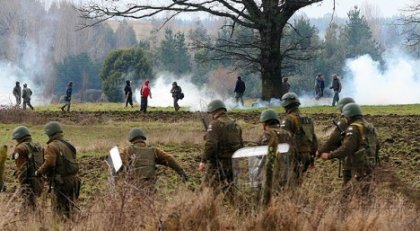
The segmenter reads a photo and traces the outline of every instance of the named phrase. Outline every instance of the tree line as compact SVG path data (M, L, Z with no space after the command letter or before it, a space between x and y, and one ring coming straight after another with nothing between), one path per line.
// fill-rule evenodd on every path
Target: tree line
M261 73L263 66L258 64L265 58L261 56L261 36L256 29L226 19L225 25L235 25L234 27L224 26L214 35L199 21L194 22L193 29L186 33L178 31L176 27L165 27L163 38L158 38L158 29L153 30L148 38L137 41L135 32L127 21L121 19L114 31L108 23L101 23L79 30L81 25L92 23L93 19L80 17L72 4L62 0L46 9L42 2L18 0L5 2L0 10L0 15L5 15L0 20L0 60L11 62L30 72L35 82L45 84L45 95L60 95L64 91L66 83L71 80L75 82L74 91L79 93L81 99L86 98L83 94L90 89L102 89L110 101L122 101L122 90L125 80L132 80L136 85L145 79L152 79L158 71L167 71L179 76L191 76L191 81L199 86L208 85L223 95L231 94L236 76L241 75L249 87L246 95L257 98L264 96L264 84ZM356 7L348 12L348 17L341 23L329 22L326 30L321 32L315 25L311 24L312 20L304 16L293 16L283 27L280 49L281 57L275 60L282 70L277 78L288 77L294 91L300 93L312 91L315 74L321 73L327 77L327 85L331 74L344 74L343 66L346 59L368 54L375 60L383 63L383 52L392 45L390 41L402 40L398 33L404 29L384 19L382 25L389 25L386 30L395 32L388 35L397 39L378 37L375 29L378 25L374 23ZM406 50L418 57L418 48L410 47ZM28 62L28 56L37 62Z

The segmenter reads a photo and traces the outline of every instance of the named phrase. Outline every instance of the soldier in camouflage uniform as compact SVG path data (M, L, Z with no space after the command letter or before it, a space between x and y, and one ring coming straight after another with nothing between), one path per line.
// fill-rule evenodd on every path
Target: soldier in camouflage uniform
M176 161L173 156L170 155L158 148L152 147L148 147L146 144L146 136L144 132L141 128L134 128L129 131L128 139L131 145L124 149L121 155L122 160L125 167L126 179L143 190L146 195L151 195L156 191L154 187L157 178L156 173L156 164L167 166L176 171L182 178L184 182L188 180L188 176Z
M54 197L52 197L52 204L56 213L64 217L69 218L75 207L75 203L79 196L81 181L78 175L79 167L76 158L76 150L74 146L64 139L63 135L63 131L60 124L57 122L53 121L46 124L44 128L44 132L49 138L44 150L44 162L36 172L37 176L45 175L49 178L50 189L53 189L54 193Z
M220 100L213 100L208 105L207 110L211 115L211 121L209 124L205 138L205 145L199 166L199 171L207 171L204 177L203 186L211 187L218 193L221 191L228 192L229 196L233 196L233 186L234 177L232 163L232 156L234 152L243 146L242 131L239 125L233 119L228 116L225 104Z
M43 159L43 150L41 145L32 141L31 133L27 128L23 126L19 126L14 129L12 134L13 140L16 140L17 144L13 152L13 156L11 157L15 160L16 166L16 176L19 182L21 189L21 194L24 201L23 205L32 207L33 210L36 205L36 197L40 196L43 188L43 180L39 177L35 177L35 172L37 167L37 163L42 163Z
M295 140L296 145L298 154L297 155L293 167L296 178L296 183L301 183L303 175L307 170L311 166L313 166L314 160L315 155L318 148L318 141L314 131L314 125L312 119L307 116L302 114L299 109L300 102L297 95L292 92L285 94L282 98L282 105L285 109L286 115L281 122L280 127L290 132Z
M338 158L338 159L347 158L347 162L351 171L351 177L358 182L361 182L360 186L361 186L360 190L365 195L369 192L371 179L372 179L372 173L375 161L377 161L377 153L379 149L379 142L376 140L372 142L366 140L367 133L370 132L376 135L376 131L371 124L367 123L362 114L360 106L354 103L348 103L343 108L342 114L347 120L348 126L345 132L344 140L340 146L333 151L320 153L320 157L324 160L328 160ZM349 182L346 178L347 182Z
M349 125L347 119L342 115L341 115L343 107L348 104L350 103L354 103L355 102L352 98L348 97L345 97L340 100L337 105L337 109L339 110L341 116L340 116L339 120L336 124L336 126L326 142L321 146L317 152L318 157L319 153L330 152L338 148L342 143L344 137L344 133ZM343 161L343 168L342 172L343 176L343 187L351 178L351 173L350 164L348 158L344 158L339 161Z
M275 144L286 143L290 145L289 153L280 154L275 152L272 156L269 152L265 158L265 163L263 176L262 193L262 204L267 205L271 198L271 195L280 191L283 187L287 186L293 172L290 170L296 158L296 149L295 142L291 134L291 133L280 127L280 123L276 110L268 109L262 112L260 116L260 121L263 125L263 133L259 141L259 145L268 145L274 141Z

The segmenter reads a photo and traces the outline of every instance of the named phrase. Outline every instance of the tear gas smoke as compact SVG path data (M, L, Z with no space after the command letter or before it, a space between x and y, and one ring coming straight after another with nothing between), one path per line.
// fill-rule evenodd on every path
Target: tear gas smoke
M207 105L211 100L215 99L219 99L224 100L228 108L234 107L236 105L234 99L225 97L218 94L205 86L201 87L201 88L191 82L190 76L184 76L181 78L176 78L173 74L165 72L158 73L158 74L156 79L151 81L150 82L152 98L148 100L148 105L152 106L163 107L173 107L173 100L172 95L170 92L173 82L176 81L178 85L182 88L182 92L184 93L184 99L177 101L181 107L187 107L191 111L195 111L206 110ZM140 95L139 86L132 86L136 88L135 93L135 98L138 103L140 102Z
M411 104L420 103L420 68L420 60L416 60L405 57L395 52L391 55L385 56L385 66L384 71L381 71L379 62L374 61L369 55L366 55L346 61L346 66L348 70L348 74L344 76L343 85L341 96L349 96L354 98L357 103L364 105L380 105L403 104Z
M420 103L420 69L416 68L420 65L420 60L415 60L409 57L405 56L394 50L390 53L386 54L384 59L385 63L383 70L382 70L379 62L375 61L368 55L364 55L354 59L348 59L344 69L346 74L341 80L342 86L342 90L340 94L340 98L346 97L350 97L354 98L356 102L362 105L381 105L404 104L411 104ZM317 100L309 93L300 96L301 106L305 107L317 105L331 105L332 101L332 97L323 97ZM324 94L333 94L332 90L329 89L329 85L325 85Z
M11 63L4 63L0 62L0 77L1 81L0 88L0 105L3 107L9 105L15 105L16 101L14 96L12 92L15 85L16 81L19 81L22 89L25 82L33 92L31 99L31 104L35 105L41 101L41 95L40 97L41 92L34 91L35 86L32 80L29 78L30 74L26 72L22 69ZM23 98L22 101L23 103Z

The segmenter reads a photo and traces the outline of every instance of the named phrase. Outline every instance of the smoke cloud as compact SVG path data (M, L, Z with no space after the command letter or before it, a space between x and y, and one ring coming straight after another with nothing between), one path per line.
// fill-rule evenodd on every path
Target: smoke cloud
M364 105L380 105L403 104L411 104L420 103L420 68L420 60L415 60L405 56L394 54L385 57L385 65L384 70L381 70L379 62L374 61L369 55L366 55L346 61L346 67L349 73L344 77L343 84L343 88L341 96L349 96L354 98L357 103Z
M180 78L176 78L173 74L165 72L158 73L158 74L156 79L151 81L150 83L152 95L152 99L149 98L148 105L152 106L161 107L173 107L173 100L171 92L172 84L175 80L180 87L181 87L184 94L184 99L177 101L181 107L187 107L191 111L195 111L206 110L207 105L211 100L216 99L220 99L224 101L229 110L237 105L236 104L232 96L223 96L218 94L213 90L209 88L205 85L203 87L199 87L191 82L190 76L184 76ZM133 86L136 87L135 94L135 98L138 103L140 102L139 86Z
M15 85L16 81L19 81L22 89L25 82L33 92L31 99L31 102L34 106L42 101L41 92L37 92L34 90L35 86L33 82L30 77L31 75L22 69L15 65L11 63L6 63L0 62L0 78L2 83L0 85L0 103L1 107L15 105L16 103L15 98L12 92Z

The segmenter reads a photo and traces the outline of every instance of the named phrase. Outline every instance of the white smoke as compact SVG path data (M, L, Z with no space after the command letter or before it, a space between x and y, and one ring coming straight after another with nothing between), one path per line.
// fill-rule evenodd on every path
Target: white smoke
M31 99L31 103L34 105L42 101L41 95L40 97L41 92L37 92L34 90L35 86L32 80L29 78L30 74L26 72L22 69L15 65L11 63L0 62L0 77L1 81L0 88L0 106L11 106L16 104L15 98L12 92L15 85L16 81L19 81L22 89L25 82L33 92Z
M399 55L395 51L393 54L385 56L385 69L381 71L379 62L374 61L369 55L366 55L346 61L346 67L349 73L344 77L343 86L341 97L346 96L353 97L357 103L364 105L380 105L403 104L409 104L420 103L420 68L420 60L415 60L405 56Z
M209 88L205 85L201 88L194 84L191 80L191 76L185 76L178 78L173 74L165 72L158 73L158 74L156 79L150 81L151 90L152 98L148 100L148 105L152 106L161 107L173 107L173 100L172 95L170 92L173 82L176 81L178 85L182 88L182 92L184 93L184 98L177 103L182 107L187 107L189 111L201 111L206 110L207 105L210 101L215 99L219 99L224 101L229 110L237 106L234 99L232 96L222 96L212 89ZM134 92L135 96L135 99L139 104L140 100L139 86L132 86L136 88Z

